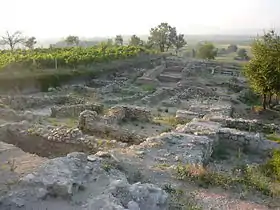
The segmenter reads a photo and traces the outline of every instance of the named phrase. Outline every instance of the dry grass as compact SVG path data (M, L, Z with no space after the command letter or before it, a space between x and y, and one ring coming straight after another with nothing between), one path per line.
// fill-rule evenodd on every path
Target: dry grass
M241 185L243 190L248 191L258 191L265 195L269 196L274 197L280 196L280 151L276 151L271 159L267 163L263 165L253 166L244 165L242 166L238 166L233 169L231 174L212 171L208 169L201 166L193 165L187 165L185 166L181 165L177 166L176 173L178 179L192 181L198 184L199 186L207 188L211 186L219 186L226 189L234 189Z

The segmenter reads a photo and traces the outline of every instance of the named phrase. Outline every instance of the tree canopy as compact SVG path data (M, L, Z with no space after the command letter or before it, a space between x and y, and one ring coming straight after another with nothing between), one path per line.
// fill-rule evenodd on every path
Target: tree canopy
M198 57L202 59L206 59L208 60L215 59L215 58L217 55L217 50L213 44L209 42L203 42L205 43L200 43L198 47L197 54Z
M34 49L34 47L37 42L35 37L31 37L27 39L24 44L26 48L27 47L29 49Z
M266 33L262 36L257 38L252 45L252 51L253 57L245 67L244 73L248 80L253 90L257 93L263 95L263 108L266 109L267 105L270 105L272 94L280 94L280 83L279 85L280 77L280 37L273 30Z
M153 28L150 29L150 35L148 38L148 44L160 50L160 52L164 52L169 50L171 48L169 47L174 47L177 54L177 51L185 45L186 45L186 41L184 39L184 35L182 34L177 34L176 26L175 28L171 26L167 23L162 23L157 26Z
M65 42L66 40L67 45L74 45L78 46L80 41L78 36L69 35L66 39Z
M15 49L16 45L20 44L24 44L25 40L25 38L23 37L21 32L19 31L17 31L11 34L11 33L7 31L5 36L2 36L2 39L0 43L3 45L8 45L12 51Z
M123 44L123 37L121 35L117 35L115 38L115 44L119 46L122 46Z
M138 36L134 35L132 35L129 42L129 45L134 46L143 46L144 44L144 43Z

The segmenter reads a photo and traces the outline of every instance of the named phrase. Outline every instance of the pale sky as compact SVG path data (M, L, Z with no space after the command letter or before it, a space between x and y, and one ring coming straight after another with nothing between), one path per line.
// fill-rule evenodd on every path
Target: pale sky
M139 34L148 34L150 28L155 26L162 22L167 22L171 25L176 27L179 32L187 34L215 34L240 31L251 29L267 29L280 27L280 0L143 0L139 1L135 0L0 0L0 34L7 30L13 32L17 30L21 31L27 36L34 36L39 39L65 37L70 34L85 37L107 36Z

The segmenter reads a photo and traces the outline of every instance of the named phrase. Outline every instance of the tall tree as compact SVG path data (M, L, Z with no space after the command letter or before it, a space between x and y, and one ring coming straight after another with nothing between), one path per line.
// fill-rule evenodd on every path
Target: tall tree
M176 36L176 32L175 28L173 28L167 23L162 23L157 26L158 27L152 28L150 30L150 35L148 38L148 40L149 44L157 48L162 52L166 51L172 44L172 37Z
M66 39L65 41L69 47L70 46L73 45L78 46L80 42L80 40L78 36L69 35Z
M239 50L238 48L237 55L237 56L243 60L247 60L249 58L246 50L247 49L241 48Z
M230 44L227 49L227 50L229 53L236 52L237 52L238 48L237 45L231 44Z
M21 32L19 31L17 31L13 33L12 34L7 31L5 36L2 36L1 42L0 43L3 45L8 45L12 51L14 50L15 46L19 44L23 44L25 42L25 38L23 37Z
M115 38L115 44L119 46L122 46L123 44L123 37L121 35L117 35Z
M210 60L213 59L217 56L217 50L213 44L209 42L205 42L200 44L199 43L197 55L199 58Z
M173 41L174 47L175 47L176 55L177 55L179 50L184 47L187 43L185 39L184 38L184 34L179 34L177 35L176 35Z
M24 44L26 48L27 47L29 49L34 49L34 47L37 42L35 37L31 37L27 39Z
M129 45L136 46L142 46L143 45L143 41L137 36L136 35L132 35L129 42Z
M272 94L279 94L280 90L280 84L279 86L280 76L280 59L279 61L280 53L280 36L278 35L272 30L260 37L255 40L252 45L252 51L253 57L245 67L244 73L248 80L250 85L255 92L262 95L263 100L262 101L263 109L267 109L267 105L270 105L270 101Z

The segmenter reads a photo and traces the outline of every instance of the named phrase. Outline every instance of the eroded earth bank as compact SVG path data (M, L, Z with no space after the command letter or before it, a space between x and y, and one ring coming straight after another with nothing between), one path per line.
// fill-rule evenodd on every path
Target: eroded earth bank
M269 135L279 133L280 127L274 117L263 119L265 114L255 114L246 102L248 88L245 80L240 74L239 66L192 60L186 60L176 57L168 57L165 62L154 63L149 69L129 67L112 75L105 73L83 84L67 85L57 88L49 88L48 92L25 94L1 95L0 156L1 166L0 173L0 209L35 209L54 210L89 209L93 210L104 209L154 210L175 209L247 209L280 209L280 184L272 170L277 159L279 143L268 139Z

